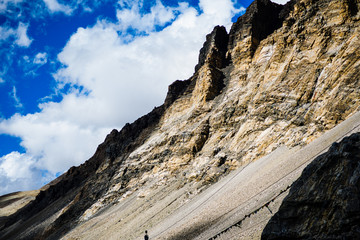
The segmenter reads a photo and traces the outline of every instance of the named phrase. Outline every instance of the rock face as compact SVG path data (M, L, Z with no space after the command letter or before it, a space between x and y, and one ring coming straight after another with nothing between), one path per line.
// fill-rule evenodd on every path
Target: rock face
M270 153L281 146L292 147L306 145L356 112L360 110L360 26L359 1L305 0L291 1L283 7L268 0L255 0L233 26L228 35L224 27L216 27L206 38L193 76L187 80L174 82L170 87L164 104L131 124L127 124L121 131L113 130L99 147L93 157L80 166L73 168L41 190L36 199L16 213L1 220L0 239L59 239L76 226L99 214L106 207L127 201L132 198L150 200L151 192L157 192L161 189L181 189L188 184L192 185L188 192L196 193L229 172ZM132 219L130 213L120 222L123 239L133 239L133 234L141 234L143 227L152 226L160 219L153 218L140 228L131 227L132 234L123 230L129 228ZM168 204L172 211L182 204L179 200ZM183 195L182 202L186 201L187 195Z
M212 32L206 36L206 41L200 51L199 56L199 63L195 66L195 71L197 71L206 63L210 64L213 67L217 68L221 68L225 67L227 63L226 58L227 47L229 39L229 36L224 26L216 26Z
M283 22L289 13L294 4L295 1L289 2L286 7L272 3L270 0L256 0L249 6L245 15L239 18L237 22L232 27L229 34L230 34L229 46L228 48L232 50L232 59L241 59L252 58L260 42L277 29L281 27ZM249 46L246 49L239 45L239 43L245 43Z
M358 133L346 138L339 143L334 143L328 152L320 156L311 163L303 172L301 176L292 186L289 194L284 200L279 210L272 218L267 225L262 235L262 239L360 239L360 233L360 133Z

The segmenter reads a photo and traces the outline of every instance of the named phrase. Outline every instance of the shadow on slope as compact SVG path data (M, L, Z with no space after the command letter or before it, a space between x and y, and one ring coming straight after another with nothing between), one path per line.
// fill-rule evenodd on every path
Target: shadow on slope
M262 239L360 239L360 133L355 133L350 136L345 138L339 143L334 143L329 150L329 151L321 155L305 168L301 176L292 186L289 194L284 200L278 212L269 221L262 234Z

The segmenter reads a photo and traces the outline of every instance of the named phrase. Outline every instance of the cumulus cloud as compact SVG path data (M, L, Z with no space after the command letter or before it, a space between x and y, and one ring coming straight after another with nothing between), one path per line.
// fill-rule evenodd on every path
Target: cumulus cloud
M123 38L118 33L118 28L124 24L121 20L116 24L105 22L99 22L91 28L80 28L71 38L59 56L59 60L66 66L56 73L55 77L61 86L67 84L82 86L90 92L89 96L82 102L86 105L88 101L95 102L88 106L103 113L104 122L108 122L109 125L121 126L126 122L132 121L163 102L169 84L178 79L186 79L192 74L197 61L198 53L205 39L205 35L210 32L215 25L220 23L231 26L230 19L234 10L230 1L202 0L199 5L203 8L203 13L199 15L194 8L187 6L167 10L177 11L181 8L181 13L172 24L160 32L152 32L149 36L138 37L130 43L125 43ZM153 10L164 11L160 2L152 8L150 15L156 15ZM88 116L89 121L98 121L92 116ZM139 29L144 29L142 24L133 26ZM144 16L138 15L141 23Z
M12 181L13 181L20 178L27 178L27 177L32 175L31 168L32 167L34 163L33 159L29 158L27 155L18 153L19 152L13 152L1 158L0 169L4 174L4 175Z
M26 149L26 156L34 160L30 166L46 170L54 174L58 172L64 172L69 166L78 165L91 156L95 152L96 146L108 131L100 128L95 128L91 126L85 126L83 127L71 122L63 116L57 119L59 113L56 109L54 114L49 107L44 113L30 114L23 116L16 114L11 118L0 123L0 129L14 136L20 137L22 140L21 145Z
M19 191L19 186L21 186L21 190L33 190L39 188L43 184L51 180L53 176L45 171L41 171L35 167L36 161L27 154L23 154L16 152L12 152L0 158L0 182L1 186L0 191L0 195L2 195L11 192ZM35 178L38 181L34 181Z
M139 4L129 0L119 2L129 7L117 11L118 22L99 20L93 27L79 28L71 37L58 57L63 67L54 73L57 84L56 92L62 93L62 102L47 102L39 105L41 112L24 115L17 114L0 122L0 133L13 135L22 139L21 145L26 151L22 156L30 161L30 165L23 165L28 169L41 169L53 175L58 172L63 172L73 165L78 165L90 157L112 128L120 128L127 122L131 122L150 111L154 107L162 104L165 98L168 85L178 79L186 79L190 77L198 60L198 54L207 34L218 24L230 27L232 16L240 9L234 9L232 0L200 0L201 13L184 2L176 7L166 7L158 0L148 13L142 12ZM35 56L34 62L44 62L47 56L40 54ZM129 29L147 33L136 37ZM164 27L163 31L157 32L158 26ZM4 167L3 175L8 173ZM127 13L130 17L124 17Z

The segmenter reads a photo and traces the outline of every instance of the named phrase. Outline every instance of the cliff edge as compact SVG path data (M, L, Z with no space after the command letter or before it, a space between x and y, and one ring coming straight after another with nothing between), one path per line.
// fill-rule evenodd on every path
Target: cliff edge
M281 148L300 148L306 146L360 110L360 25L359 2L355 0L338 1L328 0L293 0L284 5L279 5L267 0L255 0L227 33L224 27L218 26L208 35L199 55L199 61L191 78L171 84L164 104L120 130L113 130L99 146L93 157L80 166L71 168L64 174L43 188L34 200L12 215L0 218L0 239L86 239L93 238L104 239L115 238L121 234L121 239L136 239L147 229L154 227L196 196L234 170L241 168ZM114 221L105 220L103 216L111 216ZM209 226L214 222L198 222Z

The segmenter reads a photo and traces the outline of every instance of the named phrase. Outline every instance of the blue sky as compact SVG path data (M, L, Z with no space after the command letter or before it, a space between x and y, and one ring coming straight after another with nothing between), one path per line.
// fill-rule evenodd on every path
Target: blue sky
M193 73L198 57L198 53L205 39L205 35L211 31L215 25L224 25L229 29L236 17L244 13L245 8L250 4L251 0L151 0L147 1L137 0L0 0L0 195L11 192L37 189L74 165L79 165L89 158L95 151L97 146L113 128L121 129L124 124L135 120L163 103L168 85L178 79L187 79Z

